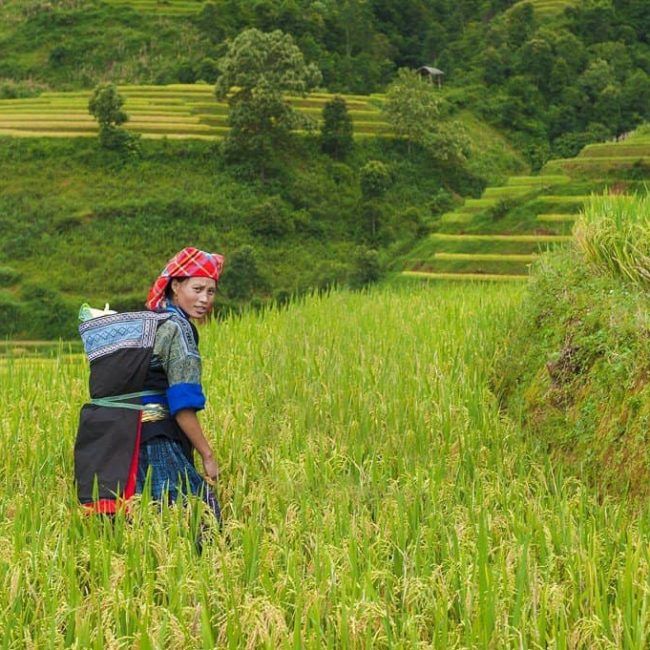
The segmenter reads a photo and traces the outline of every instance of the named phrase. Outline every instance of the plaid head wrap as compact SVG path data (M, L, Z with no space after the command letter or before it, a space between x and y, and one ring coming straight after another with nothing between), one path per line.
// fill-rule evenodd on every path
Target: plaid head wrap
M175 255L167 264L149 291L146 303L147 308L155 311L164 305L168 285L172 278L204 277L213 279L218 282L223 267L224 257L215 253L208 253L192 247L187 247Z

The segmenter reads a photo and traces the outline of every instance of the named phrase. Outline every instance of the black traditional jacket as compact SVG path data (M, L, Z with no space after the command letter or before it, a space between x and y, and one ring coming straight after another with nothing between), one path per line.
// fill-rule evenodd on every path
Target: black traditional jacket
M126 501L135 493L140 445L155 436L166 436L180 441L187 456L191 459L191 445L172 417L183 408L202 409L205 403L200 383L200 362L196 330L177 309L163 312L146 311L107 315L87 321L80 326L80 332L90 364L90 402L82 407L74 453L75 475L79 500L84 505L97 512L114 512L121 502ZM141 423L143 403L161 402L170 413L169 419L158 422Z

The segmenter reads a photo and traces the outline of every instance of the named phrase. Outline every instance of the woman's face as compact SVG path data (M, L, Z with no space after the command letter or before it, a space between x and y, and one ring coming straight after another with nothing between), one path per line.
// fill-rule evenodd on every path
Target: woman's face
M211 310L214 302L216 291L216 283L214 279L198 277L194 277L182 280L173 279L171 286L173 303L182 309L192 318L202 318Z

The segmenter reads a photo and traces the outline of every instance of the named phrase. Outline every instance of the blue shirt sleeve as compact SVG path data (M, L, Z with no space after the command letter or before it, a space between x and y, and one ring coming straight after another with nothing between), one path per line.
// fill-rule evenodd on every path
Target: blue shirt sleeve
M184 409L202 410L205 406L206 400L200 384L192 383L179 383L170 386L166 393L170 413L172 416Z

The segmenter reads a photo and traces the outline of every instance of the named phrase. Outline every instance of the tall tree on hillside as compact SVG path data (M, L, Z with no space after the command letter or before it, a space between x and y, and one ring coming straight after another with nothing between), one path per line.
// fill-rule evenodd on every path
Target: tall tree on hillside
M364 229L364 238L373 245L381 244L381 237L385 219L385 212L379 200L388 190L392 183L392 176L390 168L380 160L370 160L360 169L359 182L363 202L361 213L361 219Z
M128 114L122 109L125 101L114 84L110 83L102 83L95 87L88 104L89 113L94 116L99 125L99 141L103 148L119 150L126 153L135 153L139 146L139 136L127 131L120 126L128 120Z
M306 118L295 111L282 94L287 92L304 96L320 81L320 73L315 65L306 63L300 50L295 44L292 37L278 30L268 33L255 29L248 29L241 33L229 44L227 52L218 63L220 73L215 90L217 98L228 100L230 130L225 143L227 157L236 162L245 162L251 165L264 180L274 158L287 144L292 130L306 123Z
M408 152L411 153L413 144L426 148L435 159L442 161L463 161L468 153L468 140L458 122L443 121L444 101L439 91L427 80L422 79L416 72L408 69L400 69L396 79L388 89L383 111L395 134L407 142Z
M347 109L347 105L344 99L340 96L336 96L324 106L322 113L323 117L323 123L321 129L321 147L324 152L335 158L340 160L345 158L351 152L353 145L353 125Z

